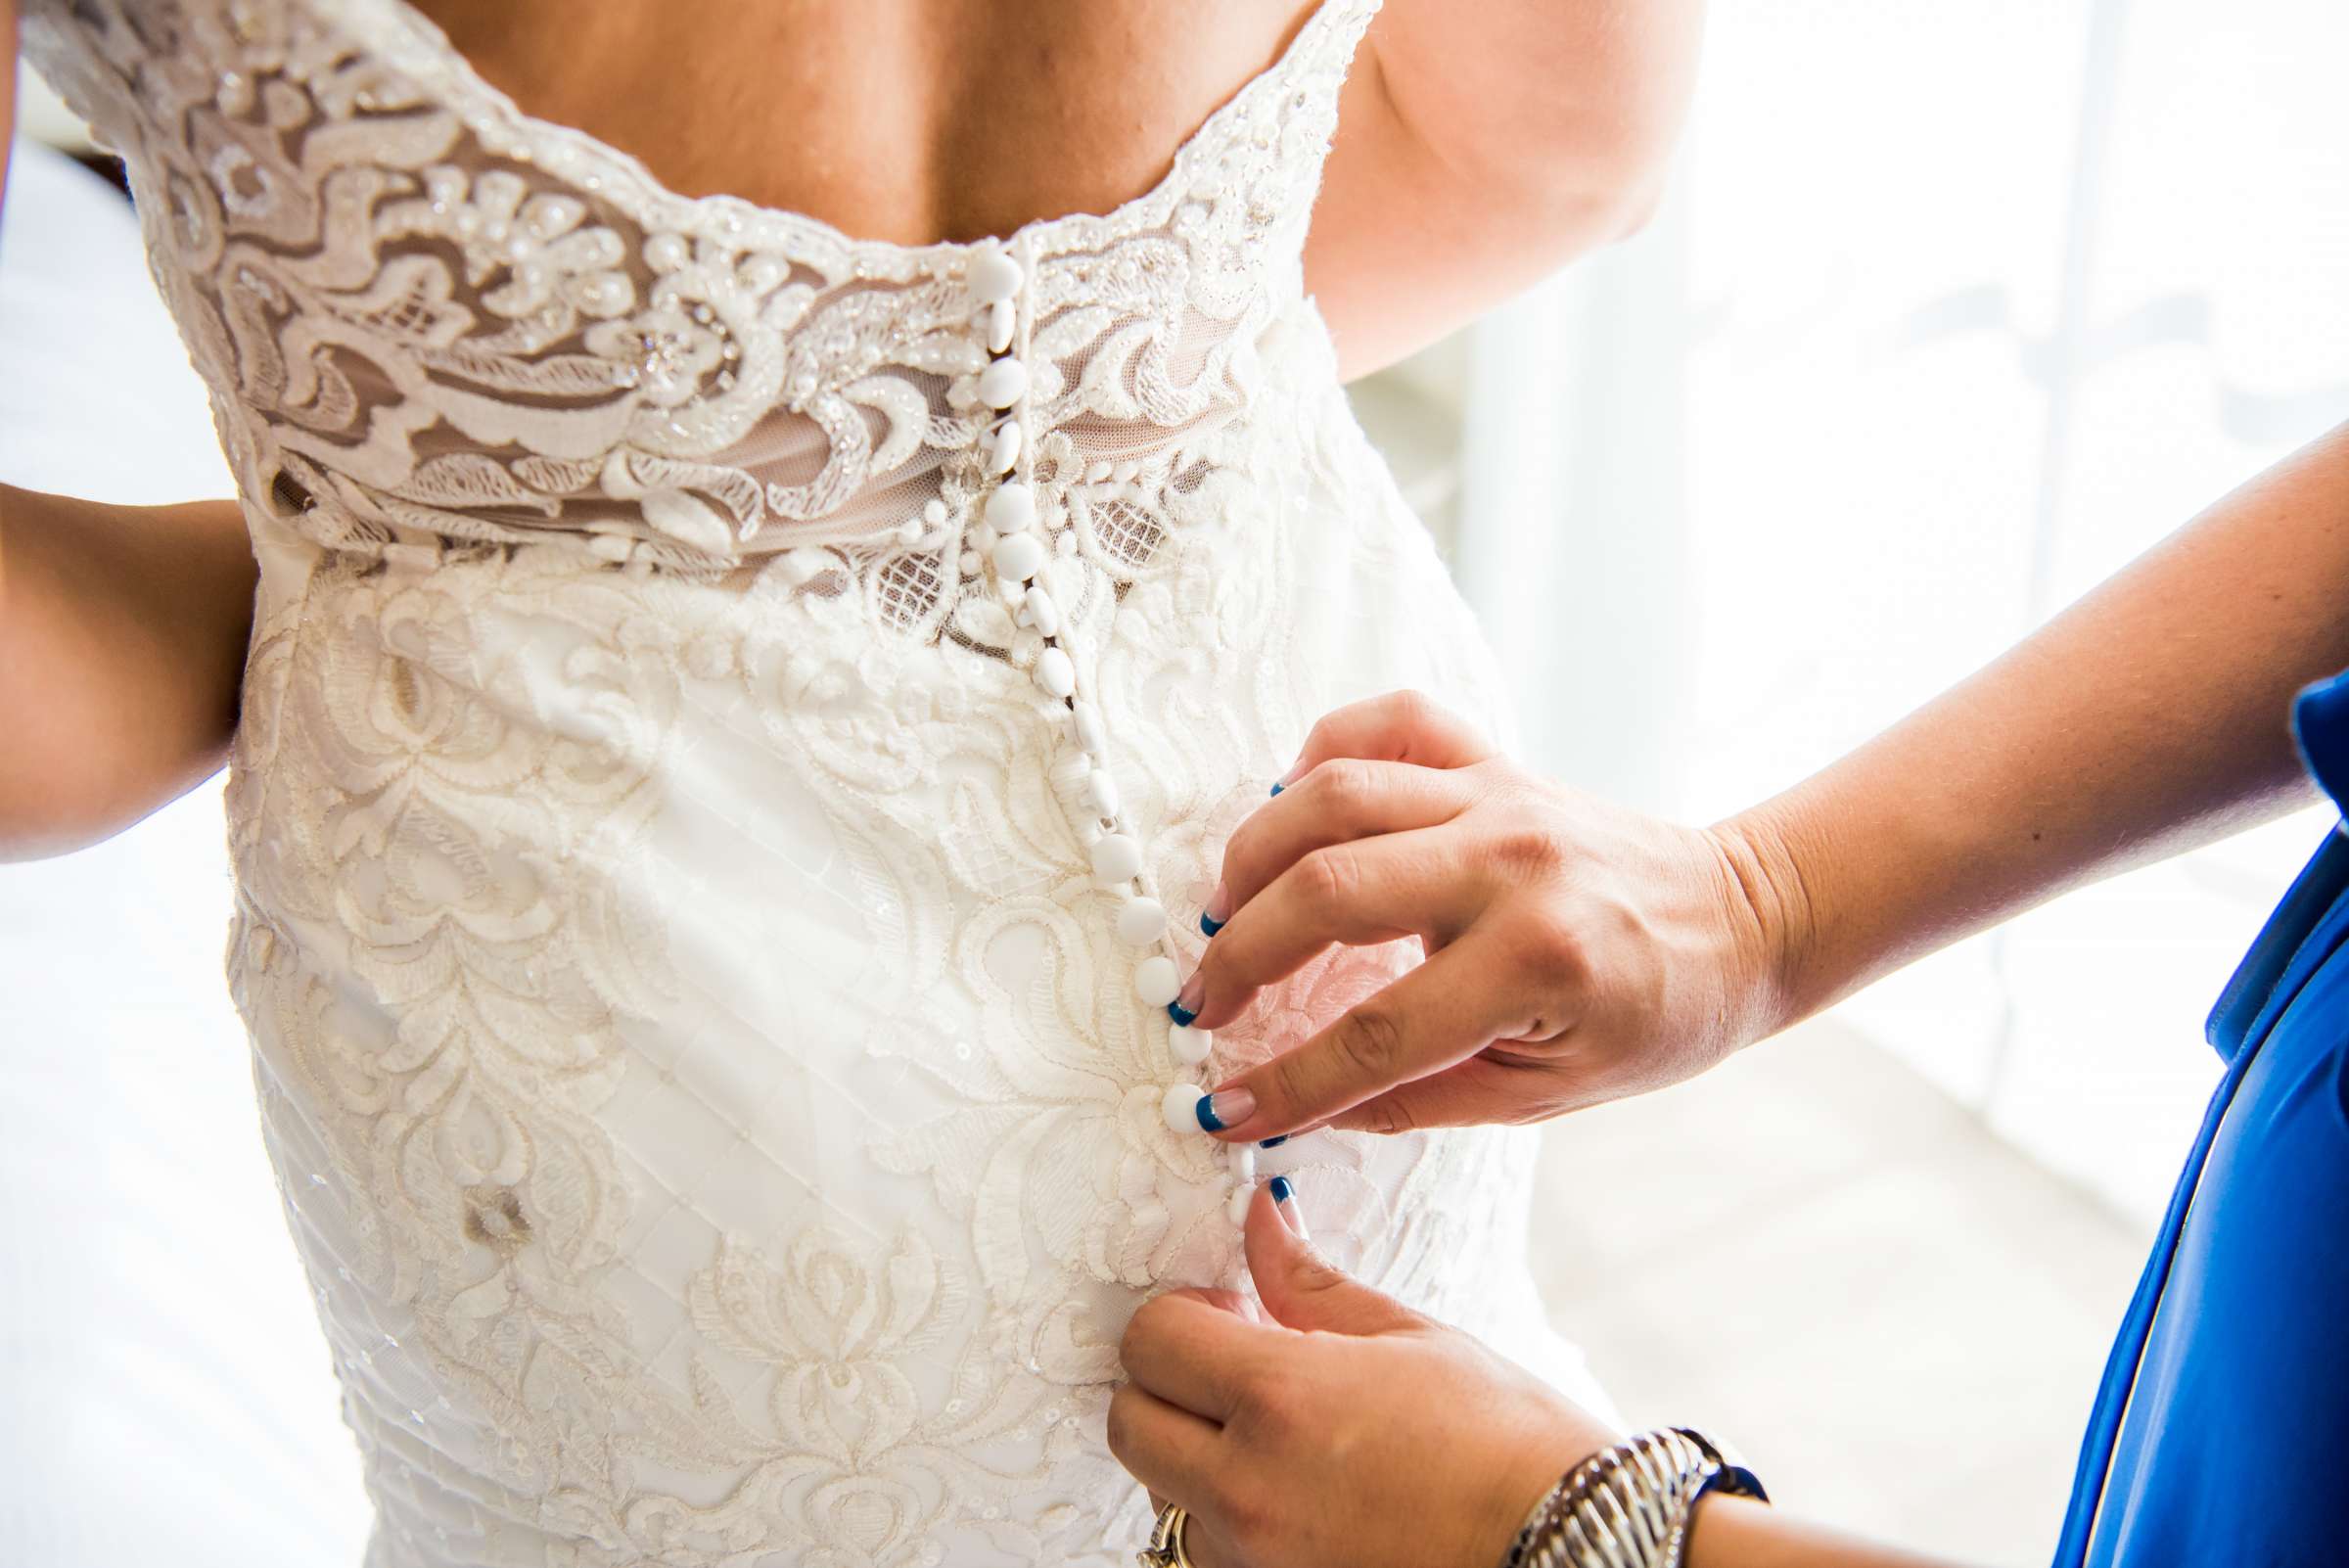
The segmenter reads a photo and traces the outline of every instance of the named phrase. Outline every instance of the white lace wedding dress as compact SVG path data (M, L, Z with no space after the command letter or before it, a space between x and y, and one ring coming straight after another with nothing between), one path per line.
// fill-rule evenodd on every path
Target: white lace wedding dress
M1137 997L1120 900L1153 892L1174 916L1161 949L1187 962L1220 848L1327 708L1409 684L1506 731L1486 651L1424 535L1351 416L1299 260L1343 74L1372 3L1332 0L1183 147L1161 186L1110 214L1039 221L1015 236L1025 450L1056 635L1021 622L990 567L990 315L973 309L973 247L863 243L796 214L667 192L626 156L516 111L400 0L29 0L29 56L126 160L157 278L210 392L263 572L229 798L238 895L228 968L253 1039L261 1121L379 1509L370 1568L1025 1564L1121 1561L1145 1511L1101 1437L1124 1318L1155 1287L1238 1280L1225 1151L1161 1118L1162 1089L1292 1045L1417 958L1410 945L1336 953L1267 996L1202 1070L1172 1063L1166 1015ZM1262 1157L1296 1177L1316 1239L1368 1280L1571 1380L1575 1360L1545 1334L1524 1267L1530 1134L1469 1130L1382 1139L1314 1133ZM1033 677L1065 654L1120 804L1102 805L1071 708ZM1101 888L1090 854L1113 827L1144 847L1138 891Z

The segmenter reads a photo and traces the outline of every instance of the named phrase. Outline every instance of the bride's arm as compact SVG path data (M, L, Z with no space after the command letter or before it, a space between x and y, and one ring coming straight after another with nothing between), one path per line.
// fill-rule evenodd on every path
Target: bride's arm
M1652 210L1692 87L1702 0L1390 0L1368 30L1342 98L1340 119L1305 254L1308 282L1332 329L1345 375L1362 375L1422 346L1583 253L1635 231Z
M234 502L217 500L163 507L113 506L0 485L0 861L64 853L118 831L193 787L220 767L234 728L256 574L241 514ZM17 0L0 0L0 199L4 199L14 116Z
M234 728L256 572L239 508L225 500L146 509L104 505L0 485L0 859L23 859L64 852L116 832L196 785L219 768Z

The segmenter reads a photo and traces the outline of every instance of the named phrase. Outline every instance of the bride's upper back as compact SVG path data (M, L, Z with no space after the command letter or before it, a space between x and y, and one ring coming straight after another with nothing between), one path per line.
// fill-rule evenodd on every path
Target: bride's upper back
M1166 172L1173 150L1242 83L1268 67L1311 9L1306 0L806 0L681 7L660 0L418 0L477 71L532 115L576 127L640 160L668 188L696 196L719 192L818 218L848 234L912 245L1006 234L1031 221L1073 212L1105 212L1150 189Z
M725 575L790 551L799 580L866 584L893 621L933 633L955 605L999 410L979 385L992 352L969 237L1009 233L1026 281L1018 419L1030 438L1023 469L1058 520L1095 469L1123 494L1142 473L1200 491L1197 444L1252 399L1268 329L1303 302L1303 245L1348 63L1377 0L1318 0L1301 21L1268 0L1212 0L1230 11L1036 0L812 0L801 8L453 3L401 0L30 0L23 33L29 57L123 154L157 273L207 383L248 507L325 546L362 552L439 541L566 542L598 560ZM1109 530L1121 573L1148 554L1163 521Z

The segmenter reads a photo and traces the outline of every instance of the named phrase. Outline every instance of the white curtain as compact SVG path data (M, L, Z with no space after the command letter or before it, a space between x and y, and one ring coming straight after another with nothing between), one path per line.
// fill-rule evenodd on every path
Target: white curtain
M2349 11L2333 0L1997 0L1956 8L1850 0L1715 6L1698 102L1674 197L1651 229L1481 323L1468 344L1455 563L1521 683L1529 753L1561 776L1649 807L1709 820L1792 783L1968 671L2234 484L2349 414ZM1970 1104L2026 1150L2137 1215L2159 1207L2217 1069L2199 1023L2235 958L2325 823L2316 813L2073 897L1873 990L1844 1015Z

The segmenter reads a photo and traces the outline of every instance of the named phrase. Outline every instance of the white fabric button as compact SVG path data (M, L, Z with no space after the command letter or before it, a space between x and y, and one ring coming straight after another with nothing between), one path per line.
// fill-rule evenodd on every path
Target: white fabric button
M1037 536L1028 531L1008 534L998 541L992 549L992 560L997 574L1008 581L1023 582L1034 576L1045 559L1045 547Z
M1061 616L1057 604L1041 586L1031 586L1026 590L1025 605L1032 625L1042 635L1048 637L1055 635L1061 627Z
M1018 402L1028 390L1029 378L1027 367L1017 357L1004 357L993 361L979 375L978 390L981 397L988 405L998 409L1009 408Z
M1034 523L1036 513L1035 493L1029 485L1015 482L1001 484L989 496L986 506L987 522L1004 534L1026 530Z
M1253 1182L1236 1185L1226 1203L1225 1213L1230 1222L1236 1226L1244 1224L1253 1194Z
M1141 960L1134 970L1134 984L1137 994L1145 1004L1154 1007L1163 1007L1176 999L1179 993L1179 981L1173 959L1159 953Z
M1254 1183L1257 1177L1257 1147L1254 1143L1242 1142L1228 1145L1226 1152L1227 1167L1237 1181L1244 1187Z
M1116 916L1116 931L1120 940L1130 945L1145 946L1157 941L1167 927L1167 915L1162 905L1155 899L1145 897L1136 897L1124 903Z
M1177 1133L1197 1133L1203 1130L1197 1115L1197 1104L1204 1091L1197 1084L1177 1084L1169 1086L1162 1094L1162 1115L1169 1129Z
M1106 748L1106 734L1097 707L1089 701L1080 700L1072 708L1072 722L1079 745L1085 753L1096 758L1102 756Z
M1008 300L1020 291L1024 275L1019 264L998 247L989 247L976 252L970 263L968 273L968 286L973 298L984 303Z
M990 307L988 341L991 351L1000 354L1009 347L1016 329L1016 308L1009 299L993 300Z
M1074 666L1068 655L1058 647L1046 647L1038 656L1033 671L1033 678L1036 684L1048 695L1057 698L1066 698L1075 691L1076 677Z
M999 475L1009 474L1016 468L1023 446L1024 433L1017 419L1005 422L994 434L990 450L990 467L992 473Z
M1206 1061L1213 1050L1213 1034L1209 1031L1177 1025L1171 1025L1169 1031L1169 1044L1172 1055L1184 1066L1197 1066Z
M1086 780L1086 798L1096 812L1103 817L1115 817L1119 812L1120 797L1114 776L1104 768L1095 768Z
M1090 761L1081 753L1072 751L1061 754L1051 763L1047 777L1056 795L1065 800L1074 800L1080 796L1091 766Z
M1125 833L1114 832L1106 835L1091 848L1091 864L1096 882L1104 887L1112 887L1131 879L1140 871L1143 861L1142 847L1136 839ZM1170 990L1167 1000L1174 999L1175 992ZM1171 971L1171 960L1161 959L1155 961L1168 963Z

